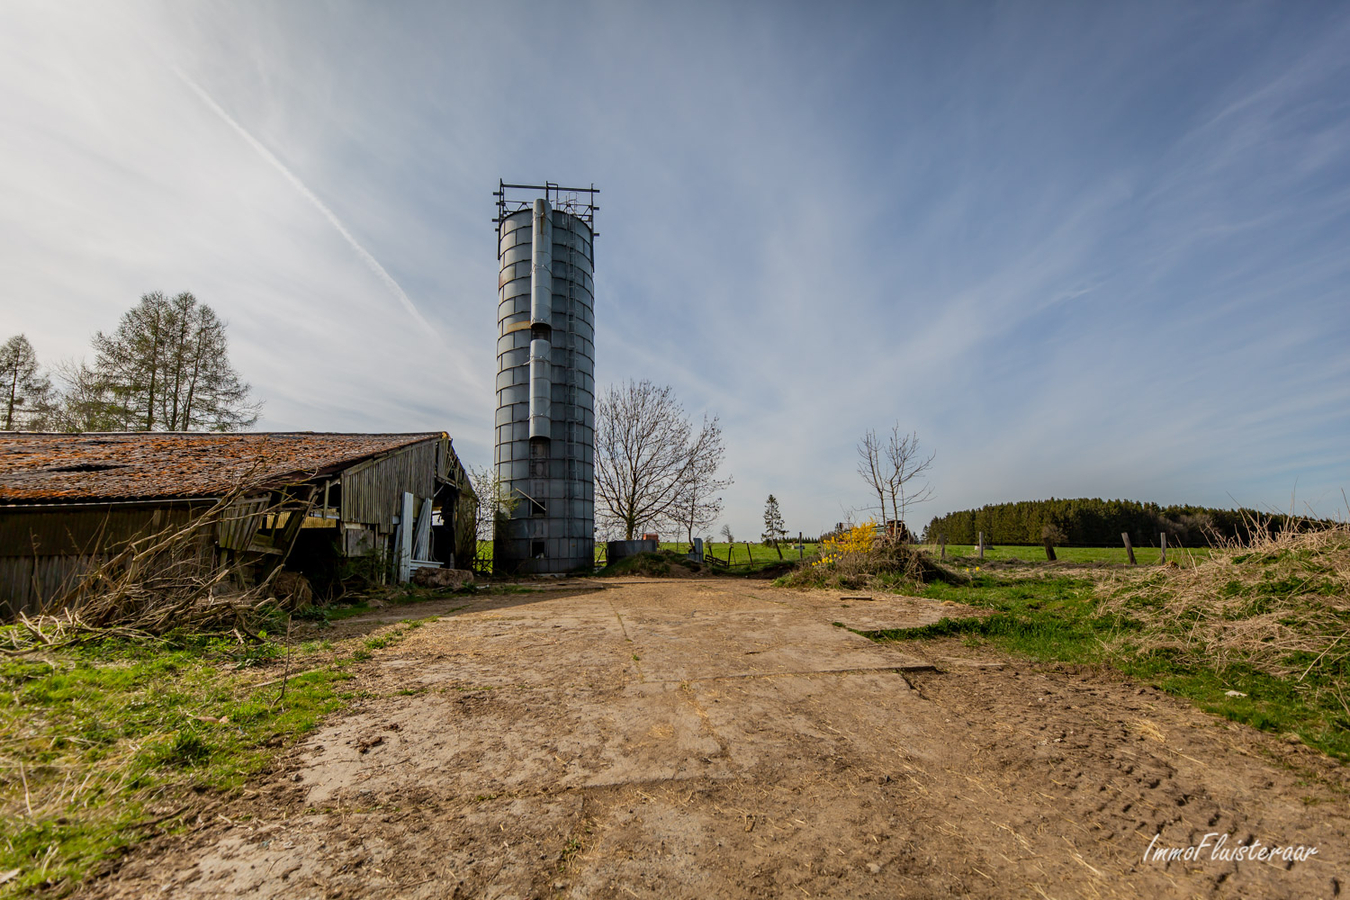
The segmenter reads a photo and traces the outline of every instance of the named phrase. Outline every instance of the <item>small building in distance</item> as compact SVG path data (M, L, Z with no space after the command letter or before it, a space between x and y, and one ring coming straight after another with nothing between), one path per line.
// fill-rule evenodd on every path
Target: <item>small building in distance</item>
M246 577L261 578L282 564L314 577L341 568L341 561L360 557L372 563L368 569L405 579L416 566L470 567L476 550L475 519L476 496L447 434L219 433L0 433L0 615L40 609L66 594L85 574L139 538L185 528L212 510L209 520L193 532L192 546L204 569L231 566Z

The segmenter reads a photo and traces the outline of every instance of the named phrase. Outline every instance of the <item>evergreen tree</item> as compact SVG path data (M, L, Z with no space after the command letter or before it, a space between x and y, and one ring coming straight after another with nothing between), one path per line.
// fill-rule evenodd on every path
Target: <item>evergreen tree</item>
M767 499L764 514L765 529L762 537L762 541L773 545L781 560L783 556L779 542L785 538L787 534L777 499L771 493Z
M40 430L46 427L53 412L54 397L50 381L42 372L32 345L22 333L0 345L0 430Z
M170 298L159 292L144 294L139 303L125 314L112 334L96 333L93 342L96 356L90 388L100 395L98 402L109 405L100 411L100 418L120 423L122 429L145 431L232 431L250 427L258 418L259 406L250 399L250 386L240 380L229 360L225 326L211 308L186 292Z

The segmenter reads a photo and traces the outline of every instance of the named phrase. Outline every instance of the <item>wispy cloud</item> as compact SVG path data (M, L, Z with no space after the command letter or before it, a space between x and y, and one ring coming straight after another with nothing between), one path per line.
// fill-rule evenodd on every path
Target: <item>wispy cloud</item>
M174 75L187 87L213 112L274 168L323 216L351 247L361 261L371 269L405 310L428 334L439 337L435 329L425 318L398 283L380 263L356 238L332 210L293 172L268 149L223 109L203 88L176 66L171 66Z

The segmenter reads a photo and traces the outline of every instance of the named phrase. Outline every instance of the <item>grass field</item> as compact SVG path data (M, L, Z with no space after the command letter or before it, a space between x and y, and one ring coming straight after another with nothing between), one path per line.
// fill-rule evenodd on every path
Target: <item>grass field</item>
M778 554L772 545L756 542L749 543L749 551L743 541L730 546L725 542L705 543L705 550L719 559L731 561L733 565L759 564L778 559ZM1127 565L1128 559L1124 546L1114 547L1056 547L1058 561L1074 563L1101 563ZM1003 546L986 546L984 559L991 561L1021 560L1027 562L1045 562L1045 552L1042 546ZM1209 558L1210 548L1168 547L1168 559L1182 565L1188 561ZM808 541L800 552L795 549L795 541L787 541L781 547L784 560L813 557L818 552L819 544ZM946 551L949 559L978 559L977 548L972 545L947 544ZM1161 553L1157 547L1135 547L1137 565L1157 565ZM490 568L492 556L492 543L479 541L480 559L485 568ZM684 554L687 549L687 543L661 541L660 549ZM595 556L598 565L604 560L605 543L596 541ZM937 557L939 548L934 544L922 544L921 547Z
M1095 548L1085 547L1055 547L1058 561L1076 563L1111 563L1125 565L1129 562L1124 546ZM986 546L984 559L991 561L1019 560L1045 562L1046 556L1043 546L1003 546ZM1190 548L1168 547L1168 560L1181 564L1190 559L1204 559L1210 555L1210 548ZM1155 547L1135 547L1136 562L1140 565L1155 565L1159 562L1160 550ZM946 550L948 558L978 558L978 552L974 545L962 545L948 544ZM923 544L924 549L937 556L939 548L934 544Z
M752 542L748 546L741 541L732 546L724 542L716 542L704 545L705 552L721 560L728 560L735 565L766 563L779 560L778 552L772 545ZM814 543L806 543L800 554L795 548L795 540L781 543L782 558L789 561L801 558L809 558L815 555L818 545ZM662 542L659 547L679 553L687 552L688 542Z

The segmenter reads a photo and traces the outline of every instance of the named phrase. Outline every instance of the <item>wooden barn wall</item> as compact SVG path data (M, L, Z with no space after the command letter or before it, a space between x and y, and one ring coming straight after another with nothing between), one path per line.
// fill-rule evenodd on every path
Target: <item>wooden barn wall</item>
M107 559L106 555L75 556L0 557L0 606L6 618L14 618L20 611L31 615L39 612L47 600L58 596L89 570Z
M184 504L171 506L142 506L0 510L0 611L10 618L19 612L35 613L96 565L106 561L130 541L169 528L181 527L202 511L202 507Z
M402 449L384 458L344 471L341 476L341 517L344 522L372 525L381 533L390 533L393 529L392 519L398 512L404 491L421 498L434 496L437 487L436 475L445 471L448 440L427 440Z
M135 539L171 526L184 524L201 511L188 504L169 506L93 506L86 508L58 508L0 509L0 557L81 555L116 549Z

